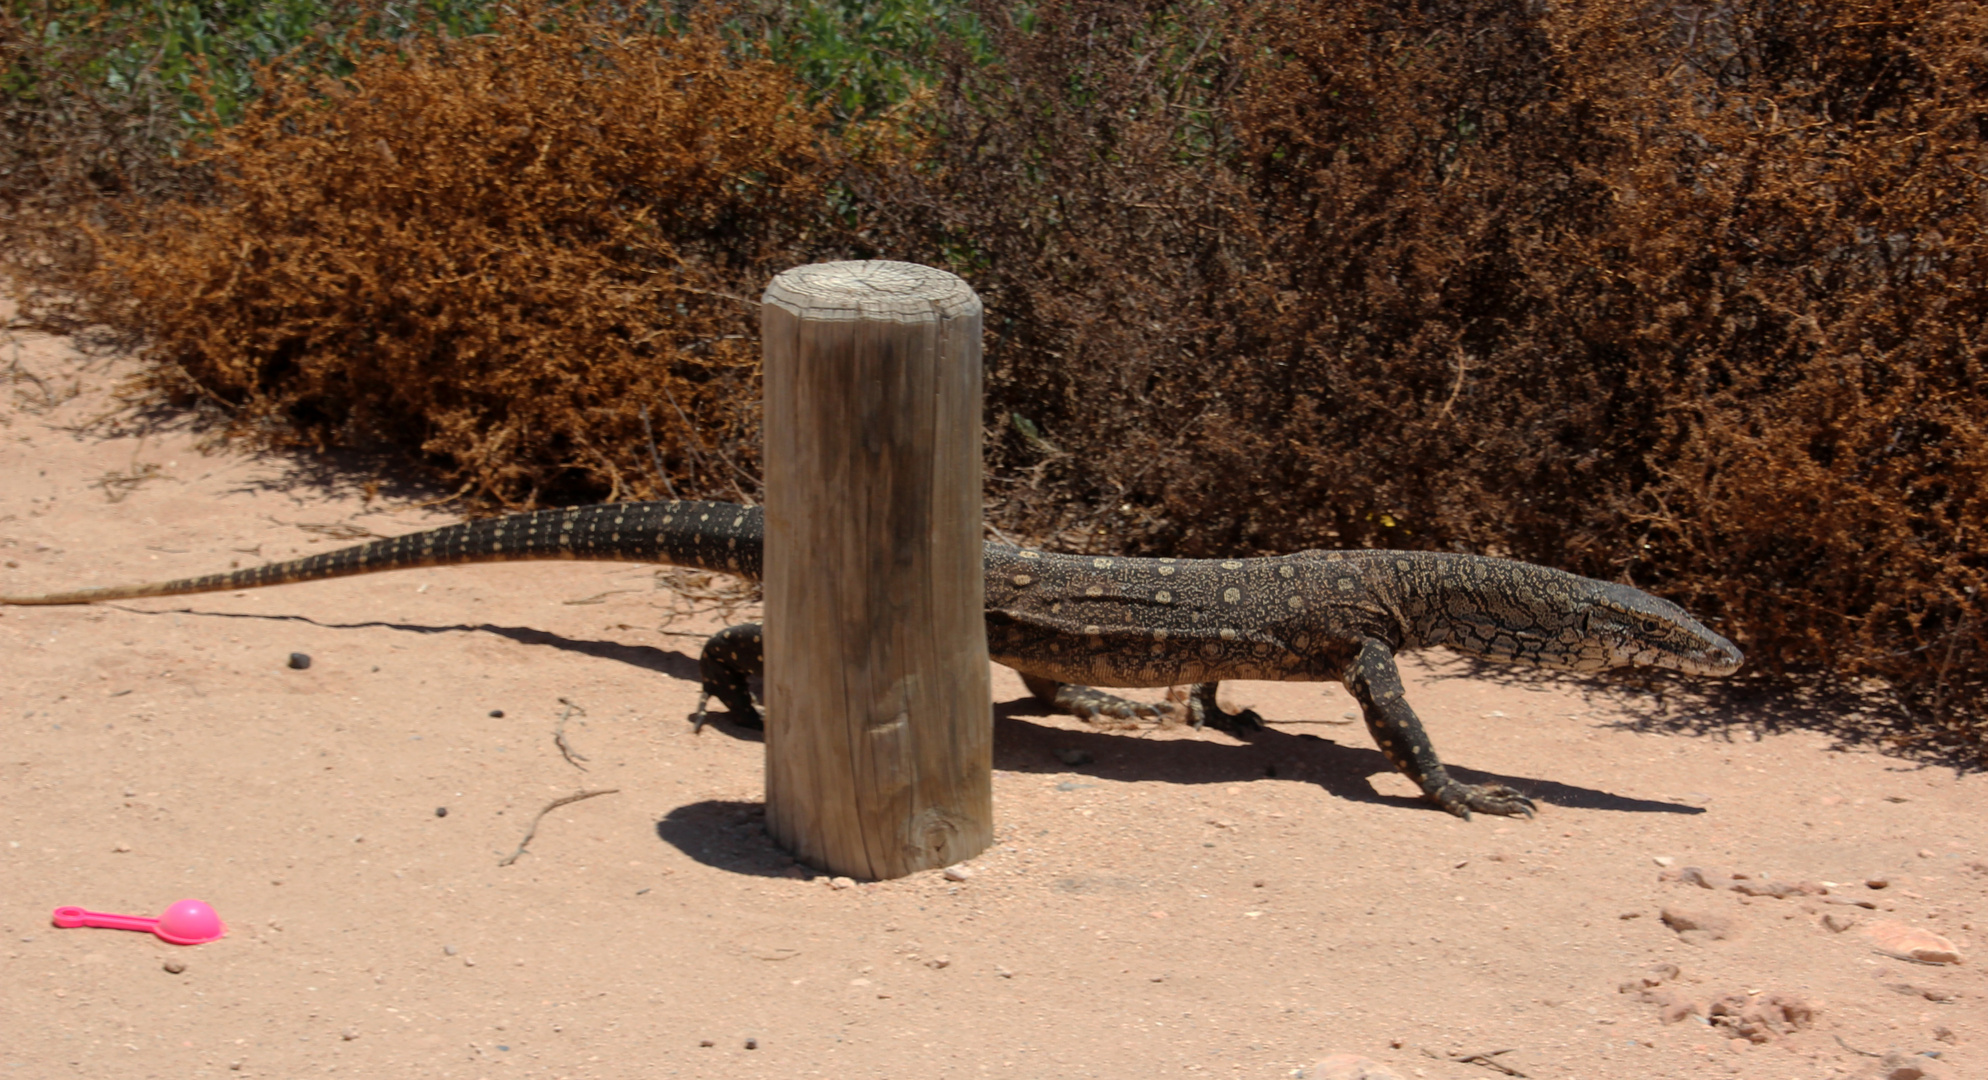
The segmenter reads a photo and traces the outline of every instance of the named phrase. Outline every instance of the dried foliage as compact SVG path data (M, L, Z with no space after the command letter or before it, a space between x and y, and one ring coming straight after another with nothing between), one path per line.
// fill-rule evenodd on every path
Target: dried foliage
M99 234L103 264L93 292L129 301L106 315L146 331L164 387L222 404L237 432L341 444L404 447L478 500L518 506L557 497L741 492L757 473L757 293L816 225L824 199L819 114L801 105L792 75L768 62L733 58L708 23L677 34L629 33L580 13L529 13L508 19L495 34L457 41L434 37L372 47L342 79L270 71L267 92L242 120L191 155L215 176L211 196L150 207L139 226Z
M1199 555L1326 546L1430 547L1507 554L1642 585L1685 602L1743 642L1759 672L1887 681L1916 719L1911 736L1978 752L1988 743L1988 631L1981 593L1988 402L1980 327L1988 324L1988 7L1937 0L1607 0L1556 6L1524 0L1047 0L1022 7L981 0L971 44L889 62L944 75L878 122L902 127L847 127L799 105L792 75L726 52L708 26L661 37L572 17L558 30L514 18L489 37L379 50L334 84L274 74L264 103L198 155L215 180L212 197L160 208L142 229L101 233L107 260L89 295L151 338L172 384L227 403L239 430L408 447L488 501L653 494L666 474L696 493L750 489L756 454L755 318L746 298L786 266L844 252L913 259L960 271L988 300L991 478L1003 526L1077 546Z
M953 269L972 281L987 304L989 407L1000 438L989 440L990 472L1005 522L1037 535L1068 531L1071 542L1197 551L1203 525L1219 530L1235 503L1197 507L1163 521L1153 516L1186 507L1194 496L1177 485L1206 474L1204 421L1225 409L1215 385L1237 358L1266 346L1266 320L1237 317L1257 302L1248 256L1257 250L1248 208L1228 106L1238 72L1226 48L1232 22L1218 5L1042 4L1019 26L1000 5L984 4L980 16L998 61L983 67L956 53L923 121L944 133L917 165L853 179L885 248Z
M957 66L935 99L947 138L935 167L882 180L873 200L919 256L958 265L990 298L993 411L1008 432L998 450L1012 526L1098 546L1199 554L1326 545L1436 547L1503 553L1641 584L1690 603L1747 645L1759 671L1886 677L1921 716L1917 732L1981 746L1988 635L1980 615L1984 285L1984 65L1988 15L1980 5L1859 0L1819 3L1292 2L1232 7L1073 0L1042 5L1032 34L987 14L999 67Z
M105 25L102 14L90 21L94 34L65 33L54 4L9 4L0 11L0 269L15 270L16 300L47 324L63 327L77 300L61 283L89 270L95 254L75 224L98 216L108 199L161 197L185 187L185 172L173 166L170 155L179 138L175 112L143 77L120 89L111 87L104 55L132 48L138 37L131 25Z

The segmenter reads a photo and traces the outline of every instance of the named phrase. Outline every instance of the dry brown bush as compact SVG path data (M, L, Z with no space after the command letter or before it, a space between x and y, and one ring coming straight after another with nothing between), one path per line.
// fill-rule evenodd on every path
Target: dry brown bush
M1743 642L1760 672L1889 683L1915 718L1912 736L1981 752L1988 729L1982 539L1988 222L1988 7L1926 0L1536 3L1531 0L1042 0L1019 29L1013 5L982 4L996 63L953 56L941 85L915 108L930 142L855 158L825 142L787 74L726 56L708 29L668 39L512 24L499 36L377 55L337 87L277 79L264 107L204 153L218 194L153 214L149 231L107 233L98 299L136 298L118 317L151 333L173 383L226 401L242 431L282 420L321 442L383 440L414 449L488 501L653 492L641 412L690 491L722 493L756 469L756 351L749 298L784 266L850 248L957 269L989 302L990 473L1005 525L1087 547L1200 555L1324 546L1434 547L1507 554L1643 585L1685 602ZM863 228L827 213L830 174Z
M520 506L555 497L662 495L672 475L678 493L734 493L752 484L758 454L756 296L822 218L822 123L789 73L767 62L730 57L710 23L662 36L577 12L524 12L487 37L365 43L348 78L319 80L272 70L261 102L191 156L214 175L211 195L139 208L136 226L98 232L102 264L90 286L104 316L146 333L161 388L221 404L234 432L331 444L403 447L480 502ZM652 431L663 465L659 475L648 451Z
M1072 0L1040 6L1041 33L998 32L999 69L957 68L936 99L949 137L932 171L894 176L876 202L926 258L953 258L990 298L993 411L1032 419L997 447L1016 527L1107 547L1198 554L1325 545L1439 547L1505 553L1644 585L1687 602L1747 645L1759 671L1886 677L1920 716L1917 731L1981 747L1988 635L1980 615L1984 285L1984 92L1988 15L1980 5L1857 0L1817 3L1288 2L1264 6Z

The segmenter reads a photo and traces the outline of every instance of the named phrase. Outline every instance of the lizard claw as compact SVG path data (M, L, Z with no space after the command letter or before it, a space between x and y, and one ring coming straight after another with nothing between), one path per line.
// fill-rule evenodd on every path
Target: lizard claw
M1537 805L1530 799L1514 789L1503 785L1472 785L1451 781L1430 796L1440 807L1459 817L1469 821L1472 811L1496 815L1533 818Z

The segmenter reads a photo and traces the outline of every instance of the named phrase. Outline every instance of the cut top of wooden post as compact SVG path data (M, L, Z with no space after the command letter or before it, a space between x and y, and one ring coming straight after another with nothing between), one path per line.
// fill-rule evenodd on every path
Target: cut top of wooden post
M811 320L880 319L909 323L938 321L981 314L981 300L964 281L951 273L921 265L887 261L844 261L803 266L778 275L767 289L762 302L782 308L797 317Z

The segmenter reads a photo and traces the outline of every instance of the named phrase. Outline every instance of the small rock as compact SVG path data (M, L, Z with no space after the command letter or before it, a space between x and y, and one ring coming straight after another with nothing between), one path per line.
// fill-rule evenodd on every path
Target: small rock
M446 806L438 806L435 810L435 816L439 818L445 818L448 814L448 810Z
M1727 939L1735 935L1738 928L1734 920L1728 917L1709 913L1666 906L1659 911L1662 921L1686 941L1696 944Z
M927 966L936 969L942 969L948 967L951 962L950 957L940 956L926 961Z
M445 955L449 956L453 956L457 955L458 951L456 947L452 945L444 945L443 948Z
M1665 856L1653 856L1652 860L1658 867L1668 868L1675 864L1675 860L1673 857Z
M1937 1075L1931 1072L1925 1059L1894 1050L1885 1054L1880 1064L1880 1075L1886 1080L1937 1080Z
M703 1039L699 1041L699 1046L705 1048L715 1047L715 1041L710 1039Z
M119 842L114 845L113 850L116 853L127 853L131 851L129 843Z
M505 714L504 710L500 709L491 709L488 714L490 718L504 718Z
M1933 1036L1936 1040L1951 1044L1957 1044L1959 1040L1955 1032L1950 1028L1944 1025L1938 1025L1933 1030Z
M1707 1014L1712 1024L1727 1030L1747 1042L1758 1044L1807 1028L1813 1024L1816 1008L1800 997L1777 994L1760 995L1730 994L1712 1003Z
M1819 883L1808 882L1792 883L1769 881L1743 881L1737 880L1729 887L1734 891L1750 896L1780 898L1786 898L1794 896L1821 895L1827 893L1827 888Z
M185 963L177 959L168 959L163 964L163 970L169 973L177 975L186 972L186 967Z
M844 890L853 887L856 883L852 878L845 876L836 876L829 879L829 884L831 888L838 890Z
M1339 1053L1322 1058L1302 1073L1306 1080L1403 1080L1401 1074L1379 1062L1357 1054Z
M747 1038L744 1043L745 1050L756 1050L758 1046L757 1038Z
M1657 1000L1646 992L1679 977L1681 970L1676 964L1664 963L1653 966L1648 973L1635 979L1625 981L1618 984L1618 993L1639 993L1642 1000L1651 1001Z
M463 961L465 967L473 967L477 965L473 958L465 957L464 956Z
M356 1027L347 1027L341 1031L341 1039L345 1041L352 1041L358 1039L360 1033Z
M966 882L973 876L971 869L963 864L954 864L944 868L942 874L945 879L956 882Z
M1678 990L1659 990L1645 995L1645 999L1659 1006L1659 1020L1666 1025L1678 1023L1689 1017L1702 1015L1701 1007Z
M289 655L287 663L289 668L296 670L305 670L311 666L312 660L309 655L301 652L294 652Z
M1857 919L1852 915L1845 913L1837 913L1831 912L1823 915L1821 921L1822 925L1833 933L1840 933L1856 925Z
M1865 880L1865 885L1869 888L1875 890L1880 890L1888 888L1891 883L1890 879L1886 877L1873 877Z
M1868 927L1863 933L1879 951L1895 957L1933 964L1959 964L1963 960L1956 946L1949 940L1930 931L1893 920L1883 920Z
M1886 983L1886 988L1906 996L1919 997L1937 1003L1947 1003L1953 1001L1958 995L1951 991L1935 987L1927 987L1906 983Z
M1054 756L1065 765L1078 766L1092 763L1094 759L1090 753L1082 749L1068 748L1061 748L1053 751Z
M1678 869L1665 871L1659 875L1659 881L1676 881L1708 889L1718 889L1727 887L1731 882L1728 878L1715 872L1709 873L1696 866L1687 866Z

